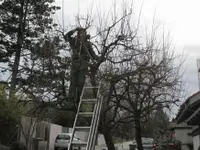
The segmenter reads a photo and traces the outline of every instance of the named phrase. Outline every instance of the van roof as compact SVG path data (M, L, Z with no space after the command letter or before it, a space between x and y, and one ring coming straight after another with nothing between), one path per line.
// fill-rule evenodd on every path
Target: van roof
M72 133L60 133L57 135L67 135L72 136ZM76 134L74 134L74 137L76 137Z
M72 135L72 133L59 133L59 135Z

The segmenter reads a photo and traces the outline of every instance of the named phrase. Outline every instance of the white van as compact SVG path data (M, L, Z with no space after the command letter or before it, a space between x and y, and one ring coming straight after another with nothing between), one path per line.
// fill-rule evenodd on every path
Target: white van
M143 148L145 150L156 150L156 146L153 139L151 138L142 138L142 142ZM135 139L133 142L133 145L136 145L136 150L137 150L137 143Z
M61 133L57 135L54 145L54 150L61 150L59 149L67 150L68 148L69 143L72 136L72 133ZM81 142L81 140L74 135L74 137L73 141L77 142ZM73 150L79 150L82 148L78 147L73 147Z

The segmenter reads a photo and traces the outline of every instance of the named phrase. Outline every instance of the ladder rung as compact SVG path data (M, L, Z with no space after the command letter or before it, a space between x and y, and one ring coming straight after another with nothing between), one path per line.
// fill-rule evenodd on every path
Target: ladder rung
M87 146L87 142L72 142L72 144L71 142L72 146L80 146L84 147Z
M97 99L82 99L82 102L87 103L96 103L97 101Z
M101 87L98 86L87 86L83 88L88 89L95 89L96 88L97 89Z
M86 127L82 126L79 126L75 127L75 130L78 131L89 131L90 130L90 126L84 126Z
M83 91L84 92L91 92L96 91L96 92L101 88L97 87L85 87Z
M86 116L92 116L93 114L93 112L79 112L79 115Z

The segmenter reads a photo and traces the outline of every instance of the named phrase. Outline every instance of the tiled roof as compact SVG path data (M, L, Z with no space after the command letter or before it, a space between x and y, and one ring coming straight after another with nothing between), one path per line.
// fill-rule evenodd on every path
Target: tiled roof
M199 94L200 94L200 89L199 91L195 93L189 97L188 97L184 103L186 103L193 97Z
M180 106L180 108L176 117L176 119L180 116L186 105L193 97L199 94L200 94L200 91L199 91L195 93L186 99L184 103Z

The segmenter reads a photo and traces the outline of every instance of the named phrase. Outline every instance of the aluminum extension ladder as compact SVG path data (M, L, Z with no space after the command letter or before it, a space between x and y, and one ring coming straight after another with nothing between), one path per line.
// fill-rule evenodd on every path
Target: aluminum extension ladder
M94 150L95 148L95 144L97 136L98 126L99 123L101 110L103 99L104 98L100 97L100 85L96 87L86 87L84 86L80 99L77 112L74 123L72 132L72 136L69 143L68 148L68 150L73 150L73 146L78 147L85 150ZM74 136L76 131L81 132L88 133L88 137L86 141L82 141L80 142L74 141ZM88 124L83 126L84 125L78 122L82 119L81 118L88 121ZM85 111L84 108L84 104L85 106ZM89 109L91 110L86 110Z

